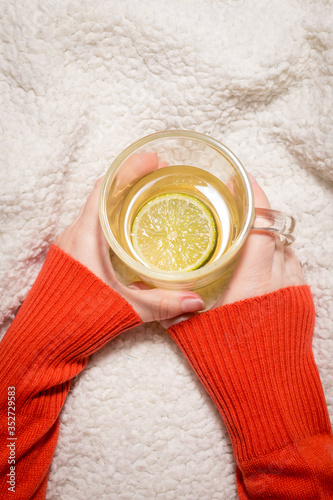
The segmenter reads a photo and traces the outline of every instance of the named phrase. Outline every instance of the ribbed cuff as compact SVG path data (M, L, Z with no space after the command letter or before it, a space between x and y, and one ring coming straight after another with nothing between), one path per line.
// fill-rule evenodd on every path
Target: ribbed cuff
M332 432L323 391L311 347L315 314L311 293L308 286L284 288L270 294L227 305L196 316L169 329L171 335L184 352L221 413L230 435L237 460L246 460L283 447L302 438L316 434Z
M7 359L6 366L1 366L1 372L8 381L8 385L17 385L20 391L17 397L25 400L37 393L67 382L83 369L89 356L118 334L141 323L140 318L127 301L82 265L53 244L50 249L42 269L10 328L0 344L0 351L5 353L3 359Z

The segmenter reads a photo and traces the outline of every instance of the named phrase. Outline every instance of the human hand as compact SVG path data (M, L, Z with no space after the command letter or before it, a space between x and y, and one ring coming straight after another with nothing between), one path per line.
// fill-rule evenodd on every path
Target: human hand
M55 244L64 251L85 266L97 276L127 300L138 314L143 322L159 321L198 311L205 308L205 304L198 294L188 291L173 291L158 289L151 289L141 284L134 284L127 287L118 280L110 261L108 244L105 238L99 221L98 210L99 194L103 178L97 181L93 190L75 220L57 237ZM152 159L153 168L155 159ZM142 165L141 160L138 165Z
M291 248L284 246L278 236L268 232L251 230L240 256L230 281L226 289L220 298L212 308L272 292L284 287L304 284L304 279L300 264ZM270 204L264 192L257 183L254 178L250 175L253 189L256 207L266 208L270 208Z
M217 302L213 305L212 309L231 303L238 301L272 292L284 287L304 284L304 279L300 265L293 251L290 247L283 246L279 237L269 232L251 230L243 248L235 269L229 282L226 289ZM257 183L253 177L249 173L252 183L256 207L266 208L270 209L270 204L264 192ZM182 317L161 322L162 326L166 329L186 318Z
M116 191L120 191L130 184L133 184L136 180L141 178L147 174L153 171L164 167L168 164L164 161L160 161L157 152L154 153L135 153L125 160L118 170L116 178Z

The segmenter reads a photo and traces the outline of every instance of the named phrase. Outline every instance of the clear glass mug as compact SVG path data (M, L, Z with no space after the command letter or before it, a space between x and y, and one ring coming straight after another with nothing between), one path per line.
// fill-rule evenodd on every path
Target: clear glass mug
M274 210L254 208L254 197L250 180L245 169L237 157L227 147L210 137L196 132L177 130L171 130L150 135L139 140L123 151L114 161L106 173L101 190L99 204L99 211L101 226L112 251L124 265L123 274L127 270L149 285L168 289L191 290L206 287L217 280L227 283L235 266L242 247L251 229L266 231L277 234L286 246L294 241L293 231L296 223L293 217ZM183 171L184 166L195 167L212 174L229 189L228 194L236 211L237 224L233 225L228 248L199 269L185 272L177 271L165 271L152 269L136 259L131 246L130 233L134 216L143 203L163 192L172 192L176 187L179 192L186 191L193 178L192 172L178 175L172 186L168 186L168 176L151 180L151 172L166 173L171 169ZM200 179L195 188L204 193L207 188L205 179ZM207 197L214 198L214 192Z

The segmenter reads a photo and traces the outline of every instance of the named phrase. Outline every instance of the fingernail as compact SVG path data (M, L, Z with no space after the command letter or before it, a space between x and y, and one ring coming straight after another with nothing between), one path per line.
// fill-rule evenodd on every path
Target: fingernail
M257 184L257 182L255 178L254 179L253 175L248 172L247 173L249 177L252 182Z
M188 298L183 300L181 305L182 307L182 311L185 313L195 312L201 310L205 309L205 304L203 300L198 298Z

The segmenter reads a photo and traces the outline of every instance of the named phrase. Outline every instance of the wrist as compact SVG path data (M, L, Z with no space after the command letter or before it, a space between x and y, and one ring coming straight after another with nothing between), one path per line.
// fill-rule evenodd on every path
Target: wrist
M19 384L22 399L47 388L51 379L53 385L72 378L84 367L89 356L118 334L141 323L140 319L131 306L118 294L77 261L53 245L50 249L41 271L12 324L1 342L4 364L1 368L4 377L11 381L11 385ZM64 369L67 374L64 379Z
M220 307L192 318L169 329L171 335L182 349L217 406L226 424L233 444L236 457L245 460L250 456L260 455L306 436L329 431L330 425L324 396L311 346L314 321L314 308L309 286L284 288L269 294Z

